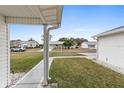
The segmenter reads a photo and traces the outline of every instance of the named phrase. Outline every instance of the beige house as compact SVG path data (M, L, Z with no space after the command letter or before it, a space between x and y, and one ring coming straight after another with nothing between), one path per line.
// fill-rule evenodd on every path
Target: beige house
M94 41L87 41L89 42L84 42L81 44L81 48L85 48L92 49L96 49L97 47L97 43Z
M63 43L65 42L59 41L50 41L49 48L51 50L55 48L62 48L63 47Z
M18 40L11 40L10 42L10 46L11 48L15 47L19 47L24 48L24 47L27 48L34 48L39 46L39 43L37 41L33 40L24 41Z
M12 48L16 47L20 47L21 46L21 42L23 41L19 40L11 40L10 43L10 47Z

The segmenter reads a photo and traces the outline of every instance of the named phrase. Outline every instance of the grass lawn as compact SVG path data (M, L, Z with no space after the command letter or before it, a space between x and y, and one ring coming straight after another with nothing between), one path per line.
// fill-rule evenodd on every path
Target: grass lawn
M72 52L50 52L50 57L59 56L83 56L83 55Z
M90 88L94 88L94 87L98 88L102 88L119 87L124 87L124 75L122 75L107 68L95 63L90 60L83 58L69 58L67 59L55 59L51 67L50 71L50 75L52 78L50 82L56 83L56 82L58 83L58 87L65 87L69 88L74 87L78 88L79 87Z
M30 48L32 49L27 49L26 52L40 52L41 48Z
M11 53L10 62L11 60L11 71L14 71L15 73L22 72L26 72L30 70L32 68L39 62L40 62L40 61L43 57L41 53L39 52L22 52L18 53L20 52L14 52L16 53Z
M91 52L89 53L93 52L92 53L96 52L96 49L87 49L79 48L76 48L72 49L62 49L63 52L69 52L82 53L88 53ZM62 50L60 48L56 48L51 51L55 52L60 52Z
M11 71L14 71L15 73L22 72L26 72L30 70L32 68L39 62L40 62L41 59L42 61L43 56L42 51L41 53L39 48L35 48L33 49L27 49L26 52L12 52L11 55L10 60L11 58ZM58 52L51 52L50 55L51 57L56 56L80 56L80 54L72 53Z

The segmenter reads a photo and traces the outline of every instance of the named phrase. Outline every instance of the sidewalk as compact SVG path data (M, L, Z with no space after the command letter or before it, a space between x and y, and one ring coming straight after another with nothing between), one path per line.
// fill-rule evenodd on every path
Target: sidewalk
M41 86L42 84L41 85L43 78L43 60L39 63L32 69L23 77L16 83L17 84L11 87L15 88L39 88L43 86ZM53 58L50 58L49 61L49 70L51 65L51 64L53 60Z
M41 85L43 78L43 60L32 69L23 77L16 83L17 84L11 87L15 88L41 88L42 86L41 87L42 83ZM51 65L51 64L54 58L81 58L85 56L60 56L58 57L50 57L49 60L49 70Z
M97 55L96 53L80 53L78 54L87 55L84 57L87 57L91 59L96 59Z
M43 72L43 60L32 69L22 78L17 82L15 86L12 87L16 88L35 88L39 86L42 80Z

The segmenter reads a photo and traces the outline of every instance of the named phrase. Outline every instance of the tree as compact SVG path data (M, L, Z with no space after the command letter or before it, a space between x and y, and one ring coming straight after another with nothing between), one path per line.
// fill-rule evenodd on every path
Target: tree
M84 42L89 40L82 38L71 38L73 37L69 38L64 37L62 38L61 38L57 41L64 41L63 47L64 46L66 48L70 48L71 46L76 45L78 47L82 45L80 44Z
M62 38L61 38L57 41L65 41L69 39L64 37Z
M65 40L63 46L64 44L65 48L69 48L68 49L72 46L72 42L69 40Z
M70 47L74 45L74 44L73 40L71 40L68 38L62 37L64 38L61 38L57 41L63 41L64 42L63 45L64 47L69 49Z
M34 41L33 38L31 38L27 41Z
M75 41L77 44L77 46L81 46L82 43L89 40L82 38L76 38Z

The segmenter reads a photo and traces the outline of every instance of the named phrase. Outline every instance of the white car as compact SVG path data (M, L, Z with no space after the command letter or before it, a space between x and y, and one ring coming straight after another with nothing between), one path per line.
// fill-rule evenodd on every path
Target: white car
M11 52L23 52L27 50L24 48L11 48Z

